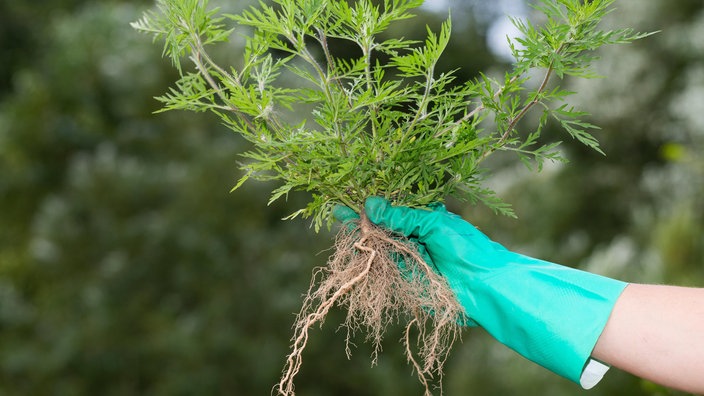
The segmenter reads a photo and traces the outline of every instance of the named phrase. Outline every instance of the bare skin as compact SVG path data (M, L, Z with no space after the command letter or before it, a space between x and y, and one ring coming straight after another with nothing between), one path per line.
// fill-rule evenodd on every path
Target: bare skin
M626 288L616 304L609 320L592 353L593 357L640 377L671 388L698 394L704 394L704 289L654 285L631 284Z

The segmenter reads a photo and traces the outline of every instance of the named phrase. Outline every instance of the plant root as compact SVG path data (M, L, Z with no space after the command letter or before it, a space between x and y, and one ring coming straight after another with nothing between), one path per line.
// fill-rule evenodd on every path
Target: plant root
M431 395L431 381L439 384L441 393L441 382L443 365L453 344L460 335L460 319L465 314L443 277L434 271L411 241L392 234L373 224L363 215L354 227L342 227L335 241L335 250L325 267L318 268L314 271L310 286L294 325L293 343L279 384L274 388L279 395L291 396L295 394L294 379L303 364L302 354L308 341L309 329L316 324L322 325L327 314L334 305L347 307L347 317L342 325L347 331L346 353L350 356L351 339L358 331L366 331L366 341L373 345L372 364L376 362L385 330L390 324L402 321L406 323L406 331L403 340L408 361L412 365L425 389L425 395ZM415 328L416 333L415 342L411 334Z

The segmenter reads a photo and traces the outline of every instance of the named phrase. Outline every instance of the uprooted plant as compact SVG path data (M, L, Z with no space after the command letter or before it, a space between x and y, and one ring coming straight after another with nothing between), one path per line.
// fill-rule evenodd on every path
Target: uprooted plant
M483 75L472 81L458 81L452 72L439 72L435 67L450 39L451 25L449 18L436 33L429 28L424 42L382 36L391 24L414 17L411 13L423 0L277 0L250 8L237 15L219 15L217 9L208 9L207 0L158 0L157 8L132 25L165 41L164 50L182 75L175 87L159 99L167 110L213 111L230 128L251 142L252 149L244 154L243 176L234 189L250 178L279 182L270 199L274 201L293 191L308 191L313 199L289 217L311 217L316 230L333 224L332 209L340 203L361 215L356 225L341 227L330 262L316 271L294 327L292 350L276 390L281 394L294 394L294 378L299 371L311 326L322 323L332 305L346 306L348 334L364 331L377 352L386 326L400 319L407 323L405 342L407 356L429 394L432 380L440 382L443 363L458 333L463 311L443 278L435 273L414 244L369 223L362 208L368 196L382 196L396 204L421 208L450 196L483 203L498 213L512 215L511 209L481 183L487 175L481 163L494 152L514 152L530 167L540 168L545 160L563 160L555 142L543 143L539 139L542 128L550 120L556 120L572 137L600 152L584 114L564 102L569 92L550 82L552 76L595 77L589 68L596 49L605 44L627 43L643 36L628 29L601 31L598 24L609 11L614 0L540 0L534 8L544 14L545 22L539 26L523 20L513 20L523 36L512 40L513 69L498 79ZM245 41L244 50L236 65L223 67L205 47L228 40L235 30ZM357 52L339 56L333 42L353 43ZM532 108L541 115L532 128L519 123ZM183 68L182 57L190 59L194 69ZM227 20L237 25L231 29L224 27ZM537 84L527 83L538 74Z

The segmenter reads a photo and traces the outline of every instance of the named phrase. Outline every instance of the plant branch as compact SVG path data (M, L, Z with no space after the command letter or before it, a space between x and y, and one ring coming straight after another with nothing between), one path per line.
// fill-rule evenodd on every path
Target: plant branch
M515 128L518 122L527 114L530 109L536 105L540 101L539 99L540 95L544 92L546 88L553 71L553 67L552 62L547 70L541 83L537 91L536 91L534 99L524 106L517 116L512 119L500 139L499 144L505 142L509 135Z
M326 35L319 27L317 30L317 39L321 46L331 75L335 76L337 75L335 62L329 49ZM336 129L335 133L339 140L339 145L342 156L348 156L347 151L345 137L343 131L336 121L335 125ZM340 79L334 78L333 80L341 92L345 92L344 88ZM350 95L347 95L348 108L352 110L352 101ZM331 92L330 94L327 96L331 96Z
M529 111L533 107L540 102L540 96L545 90L553 71L552 61L545 74L539 87L535 93L534 98L521 109L517 115L510 120L505 130L497 142L493 145L479 157L479 162L485 159L499 148L503 146L509 138L511 133L515 128L517 124Z
M209 65L217 70L224 77L232 77L239 85L239 80L225 72L210 58L204 48L199 33L194 29L189 29L187 23L182 20L182 22L186 27L187 31L191 31L192 45L191 52L192 54L191 59L202 76L216 93L223 103L227 104L229 110L233 112L239 117L244 120L248 127L253 133L256 132L256 128L249 118L236 106L230 103L230 102L223 92L221 87L213 78L205 64L203 63L202 58L205 58Z
M442 136L446 133L456 128L460 125L472 119L476 115L485 109L485 105L481 103L471 111L459 119L450 124L446 127L435 133L433 137L438 138ZM494 101L502 94L506 87L514 83L519 79L519 74L511 78L508 83L504 84L492 97Z
M368 42L372 40L368 39L363 41L365 42L360 44L364 58L365 68L364 73L367 89L368 90L372 90L374 86L371 71L371 67L372 45ZM376 140L377 134L377 105L370 105L371 114L372 114L370 121L372 132L372 136L373 140Z
M423 95L419 103L413 119L404 132L397 146L397 152L401 150L404 142L407 137L413 135L415 127L418 122L427 115L427 111L428 101L432 88L435 66L435 62L428 67L426 75L426 82L424 88Z

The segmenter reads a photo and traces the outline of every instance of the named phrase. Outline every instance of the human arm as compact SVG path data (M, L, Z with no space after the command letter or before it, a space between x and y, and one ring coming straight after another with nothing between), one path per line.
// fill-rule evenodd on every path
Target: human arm
M704 393L704 289L655 285L629 284L619 298L604 329L596 344L592 356L597 359L640 377L665 386L684 391L700 394Z
M404 235L423 247L436 269L444 275L472 322L483 327L498 340L527 358L587 388L594 386L606 370L591 372L592 357L658 383L680 389L701 392L702 373L704 369L702 347L689 348L690 343L704 343L701 333L704 308L701 291L633 285L514 253L492 241L470 224L440 207L432 211L392 206L383 199L369 198L364 210L372 222Z

